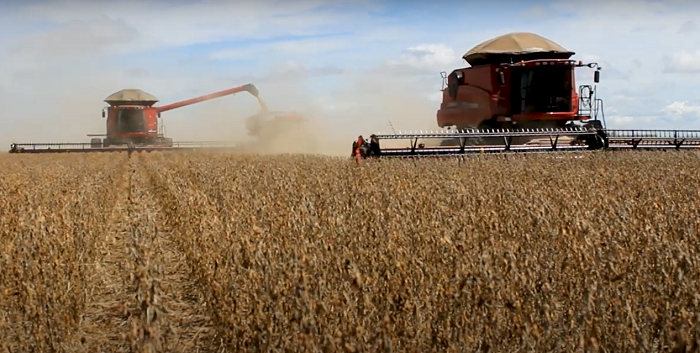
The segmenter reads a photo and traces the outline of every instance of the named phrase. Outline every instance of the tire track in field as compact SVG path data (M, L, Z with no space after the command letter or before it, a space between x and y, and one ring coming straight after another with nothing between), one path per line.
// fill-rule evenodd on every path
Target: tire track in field
M184 288L175 293L190 293L190 297L183 297L187 302L190 310L195 307L199 316L206 319L208 326L212 329L207 331L208 337L205 341L210 342L205 351L214 351L218 352L233 351L225 342L228 332L223 331L221 313L216 310L216 298L213 294L202 268L197 266L196 254L202 249L187 248L187 244L182 242L176 236L190 236L178 233L178 222L193 221L188 216L188 210L184 210L172 193L163 176L159 168L163 168L161 155L156 154L143 158L143 166L149 187L156 203L154 207L162 213L161 224L167 237L163 241L166 249L176 255L182 267L182 274L188 281L180 283Z
M86 295L88 301L74 343L67 351L90 352L199 352L216 351L208 348L218 346L215 329L206 313L202 298L194 294L200 292L190 276L190 270L184 258L160 224L159 207L153 197L141 158L130 158L123 168L117 183L106 187L117 192L104 236L95 242L101 256L92 265L92 275L84 280L92 285Z
M134 192L139 200L138 204L151 223L155 226L151 248L150 259L161 268L159 272L160 280L159 295L164 311L164 317L160 325L160 330L162 334L162 346L160 351L167 352L211 352L224 351L221 347L215 324L210 315L206 302L196 281L192 276L192 269L189 265L185 256L174 241L161 213L161 206L156 198L147 169L151 167L149 157L141 156L135 159L138 169L133 178Z
M129 348L123 334L127 329L126 310L125 304L131 299L127 291L129 278L128 269L125 262L128 257L125 239L129 225L126 210L128 206L127 199L129 192L129 182L133 166L131 161L122 167L118 181L115 185L105 185L105 188L113 188L116 195L109 219L109 225L102 238L95 242L101 256L92 265L92 275L84 279L91 287L86 295L88 302L76 335L80 340L72 345L72 350L76 351L99 352L128 352Z

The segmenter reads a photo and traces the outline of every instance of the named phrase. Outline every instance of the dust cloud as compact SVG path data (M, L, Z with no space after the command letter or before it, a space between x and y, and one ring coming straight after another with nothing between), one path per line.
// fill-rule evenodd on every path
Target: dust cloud
M435 78L419 76L415 77L409 76L393 75L389 72L375 72L358 76L352 89L343 91L342 96L348 99L356 101L357 110L346 113L350 119L359 130L364 132L364 137L376 132L385 133L414 131L425 130L437 130L436 114L440 104L428 99L431 94L439 91L441 82L439 75L435 73ZM396 141L386 140L381 144L385 147L407 147L407 141Z
M15 142L34 143L50 143L89 142L88 134L93 133L97 134L104 133L105 127L105 120L101 118L101 108L107 104L101 103L101 99L91 100L88 93L83 96L69 89L54 91L46 87L29 85L26 91L14 91L0 98L0 104L9 114L3 116L3 125L5 126L0 134L0 146L9 150L10 144ZM89 86L84 91L89 92Z
M355 86L343 88L326 97L324 102L320 102L310 93L305 99L296 102L294 111L304 117L304 124L275 124L271 121L261 133L261 138L250 136L246 122L251 116L260 113L260 107L253 97L241 97L245 92L232 97L224 97L163 113L166 135L177 141L228 141L242 144L248 152L268 154L285 153L306 153L345 156L350 154L351 145L358 135L368 136L376 132L391 132L392 128L398 131L435 129L435 103L421 101L415 92L371 80L360 78ZM9 149L10 142L89 142L88 133L102 134L105 130L105 119L101 119L101 110L106 104L101 101L109 94L120 89L133 86L117 84L98 88L91 85L79 85L65 90L76 94L34 92L39 102L23 105L31 108L12 115L18 119L5 128L1 137L2 143ZM271 111L283 113L290 111L289 105L284 103L284 92L261 91L261 96L268 104ZM17 107L16 102L4 102L3 106ZM149 89L149 93L159 96L157 91Z
M260 90L260 97L271 112L265 115L256 99L247 93L240 93L233 97L223 97L184 108L180 111L170 111L168 134L177 141L223 141L239 145L236 151L260 154L280 154L285 153L324 154L328 152L328 146L324 141L324 132L323 123L313 112L313 107L298 97L294 105L301 109L290 109L288 95L280 92L290 91L277 87L279 84L266 87L271 89L264 90L260 85L256 85ZM286 121L285 116L295 113L304 117L301 123ZM257 134L252 134L250 126L253 120L258 120L260 128ZM240 83L256 83L252 80Z
M230 96L222 97L167 112L162 114L168 136L177 141L223 141L232 142L246 140L247 133L243 118L260 110L255 99L246 92ZM200 92L204 94L214 92L214 89L210 92ZM224 89L229 87L221 87Z
M437 108L434 103L421 101L421 97L414 92L408 92L400 87L393 87L389 85L377 84L372 80L360 79L354 89L345 88L331 97L331 104L345 105L344 109L332 109L315 104L297 110L304 118L304 124L297 125L283 124L276 126L272 124L268 125L263 137L251 150L257 153L307 153L337 156L350 156L352 143L360 134L367 138L374 132L390 133L394 131L427 130L436 129L435 113ZM383 146L406 146L406 141L384 141Z
M234 80L238 84L252 83L259 89L261 98L272 113L270 117L258 117L263 127L257 137L250 133L248 124L262 109L254 98L243 92L233 97L225 97L195 105L190 108L168 112L171 124L177 127L166 130L176 141L191 140L203 141L212 140L233 142L241 145L236 150L248 153L267 154L319 154L333 156L350 156L352 142L360 135L366 137L377 132L390 133L394 131L433 130L437 129L435 114L440 104L428 99L432 87L432 93L439 92L441 80L438 74L426 81L409 76L395 76L388 72L372 70L346 73L334 77L333 88L325 91L318 89L309 89L305 82L314 78L284 78L286 77ZM275 120L273 115L284 115L289 113L302 115L304 121L300 124L290 123L282 118ZM384 146L407 146L407 141L384 141ZM185 124L184 121L193 121L196 116L196 123Z
M269 125L260 138L250 136L246 123L248 118L260 112L260 106L254 97L245 92L223 97L162 113L167 135L177 141L227 141L241 144L247 152L268 154L287 153L305 153L344 156L350 156L352 143L360 134L367 138L371 133L382 132L437 129L435 115L439 104L426 98L439 90L441 81L438 74L426 80L405 75L399 76L380 70L356 71L347 72L331 77L333 82L328 89L309 89L306 83L315 77L304 77L287 80L268 77L223 82L219 77L198 77L194 74L149 74L148 70L140 70L138 75L129 74L134 68L112 71L101 65L83 67L82 74L77 66L68 61L53 63L48 67L14 73L7 80L17 88L0 96L0 105L9 108L5 121L6 127L0 134L0 143L8 149L11 142L89 142L88 133L105 133L105 120L101 116L104 97L123 88L140 88L161 100L155 105L162 105L248 83L256 85L260 91L260 96L273 112L296 112L305 118L304 124ZM407 141L385 142L384 146L407 146Z

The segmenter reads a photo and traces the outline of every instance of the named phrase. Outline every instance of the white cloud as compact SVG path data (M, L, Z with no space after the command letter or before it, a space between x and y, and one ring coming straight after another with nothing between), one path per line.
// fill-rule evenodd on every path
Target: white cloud
M688 20L681 25L678 31L678 33L685 34L692 34L697 32L698 30L698 26L694 21L690 20Z
M88 20L71 20L52 31L29 35L10 45L10 50L18 54L35 53L40 56L49 55L65 55L80 56L94 52L98 52L109 47L131 43L140 36L139 31L122 20L116 20L106 16L100 17Z
M606 117L607 127L615 129L700 129L700 105L696 105L686 102L673 102L658 110L658 114L641 113L634 115L622 115L615 113L611 114ZM629 104L644 104L639 100L630 100Z
M345 38L340 38L334 37L332 38L310 38L291 40L285 40L277 42L261 44L255 44L242 48L232 48L215 51L209 54L210 58L219 60L242 59L246 59L258 55L264 56L270 53L276 53L280 56L287 57L303 56L322 54L334 51L344 50L352 47L352 42Z
M258 83L268 83L283 82L293 80L307 79L316 77L341 75L345 71L341 68L332 66L310 68L301 63L294 61L288 61L266 71L265 75L246 75L234 78L240 82L246 81L244 82L254 81Z
M391 68L400 71L404 70L410 73L423 72L434 73L446 69L459 63L460 60L454 49L442 44L422 44L405 49L398 60L388 60L387 64Z
M613 129L637 129L641 125L646 125L648 126L658 120L658 117L654 116L626 116L614 115L606 118L607 127Z
M6 67L17 72L24 72L38 69L51 70L60 70L60 62L67 62L74 65L91 61L102 60L104 55L112 55L132 45L141 37L141 32L123 21L104 16L99 18L87 20L73 20L66 23L53 30L26 35L8 44L6 52L13 57Z
M278 37L307 36L338 31L337 23L351 22L359 26L369 21L366 12L377 8L373 0L331 2L326 0L269 0L242 2L211 0L192 3L139 0L89 1L54 0L29 5L11 17L8 26L18 27L27 22L41 23L51 29L16 37L10 46L26 55L22 58L37 61L44 60L49 53L72 54L76 57L102 53L107 49L113 52L128 53L140 53L163 48L181 47L232 40L247 41L246 45L256 40L263 41ZM291 50L296 49L287 43L280 50ZM219 57L227 55L224 51Z
M670 104L661 110L668 114L671 118L679 119L690 116L694 116L700 119L700 105L692 105L685 101L679 102L678 101Z
M636 120L635 117L627 116L612 116L608 118L608 119L611 124L615 126L625 126L629 124L634 122Z
M664 71L670 73L700 73L700 50L696 50L694 51L684 51L672 53L663 57Z

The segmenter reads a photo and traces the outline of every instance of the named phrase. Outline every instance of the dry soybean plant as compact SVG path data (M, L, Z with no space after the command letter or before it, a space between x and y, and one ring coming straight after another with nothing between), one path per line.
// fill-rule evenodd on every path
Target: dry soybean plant
M29 157L2 157L0 180L3 264L0 338L7 351L87 351L107 347L113 351L447 351L451 352L550 351L556 352L697 351L700 340L700 309L698 253L700 154L694 152L587 153L571 158L560 155L507 157L485 156L461 161L364 161L358 165L343 159L302 156L251 156L220 154L152 154L112 157L101 156Z
M97 257L96 241L107 231L106 214L101 207L109 208L115 199L117 190L112 190L108 187L124 169L117 161L91 156L81 160L31 156L25 160L3 156L0 160L2 167L0 173L0 269L0 292L3 296L0 302L0 345L6 352L37 351L48 352L66 350L88 301L90 284L85 281L92 270L90 260Z

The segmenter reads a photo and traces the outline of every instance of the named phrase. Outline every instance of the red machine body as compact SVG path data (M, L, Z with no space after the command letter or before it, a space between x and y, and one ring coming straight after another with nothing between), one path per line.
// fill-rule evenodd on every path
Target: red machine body
M567 59L535 59L516 63L487 64L457 69L445 78L447 86L443 88L443 99L437 114L437 122L440 127L455 127L459 129L552 128L561 128L571 121L584 121L591 118L590 111L580 109L580 100L594 98L589 96L582 97L577 91L575 80L575 68L585 66L593 68L598 64L586 64ZM581 93L593 92L589 86L581 86ZM594 81L598 82L599 72L595 71Z
M575 78L575 68L582 67L597 68L594 77L596 84L599 79L599 66L595 63L586 64L570 59L575 53L548 39L533 33L525 32L513 32L489 39L475 46L462 57L470 66L454 70L448 76L443 72L443 96L441 105L437 113L438 127L454 127L460 130L469 129L525 129L562 128L572 122L591 120L595 100L593 86L582 86L577 93Z
M106 134L102 144L103 147L132 143L139 145L144 144L163 145L167 145L170 141L160 133L158 119L159 112L155 108L141 105L121 105L119 106L112 106L107 108Z
M257 98L259 93L256 87L251 84L236 87L189 99L158 107L153 106L158 100L154 97L140 90L122 90L110 96L104 101L111 105L105 108L102 113L106 120L106 135L88 135L92 136L104 136L104 139L94 138L90 141L93 147L108 147L118 145L147 145L169 147L173 147L173 140L166 137L159 121L162 112L171 110L244 91L248 92Z

